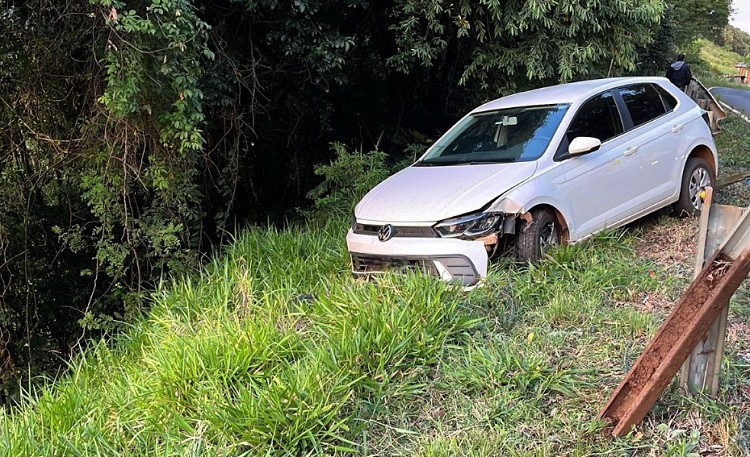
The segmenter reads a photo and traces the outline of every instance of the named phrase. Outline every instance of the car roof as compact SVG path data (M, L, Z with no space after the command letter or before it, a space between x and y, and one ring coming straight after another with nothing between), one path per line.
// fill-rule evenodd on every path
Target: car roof
M605 90L630 84L645 83L659 83L664 88L670 87L664 83L670 82L665 78L661 77L620 77L580 81L571 83L550 86L510 95L488 102L473 110L472 113L482 112L511 107L563 104L572 104L585 101L592 96Z

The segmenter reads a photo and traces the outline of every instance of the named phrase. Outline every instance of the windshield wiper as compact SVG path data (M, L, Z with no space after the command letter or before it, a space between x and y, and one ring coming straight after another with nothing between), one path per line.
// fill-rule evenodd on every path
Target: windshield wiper
M495 160L475 161L471 161L463 163L463 164L472 165L493 164L506 163L515 162L515 159L499 159Z
M509 163L517 161L515 158L504 158L506 159L484 160L450 161L436 161L432 162L422 161L415 163L415 166L440 166L473 165L495 164L504 163Z

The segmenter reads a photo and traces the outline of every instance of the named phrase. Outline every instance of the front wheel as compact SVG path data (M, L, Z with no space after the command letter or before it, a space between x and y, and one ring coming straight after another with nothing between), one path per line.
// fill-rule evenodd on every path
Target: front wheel
M692 216L700 213L703 208L703 192L706 187L712 186L715 178L713 171L706 161L700 158L689 158L686 164L681 183L680 195L678 200L674 206L675 213L679 216Z
M520 229L516 236L516 258L520 263L538 262L550 248L560 243L560 230L553 214L548 210L539 208L535 209L530 212L531 219L528 221L521 219Z

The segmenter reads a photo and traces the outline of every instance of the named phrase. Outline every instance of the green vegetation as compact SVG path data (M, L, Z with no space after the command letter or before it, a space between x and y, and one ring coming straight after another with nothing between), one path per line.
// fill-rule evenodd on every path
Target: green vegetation
M315 213L347 214L353 187L363 187L416 155L466 111L490 99L519 90L576 79L631 74L662 74L675 53L700 36L740 53L750 41L741 31L726 28L728 0L663 1L653 0L445 2L441 0L400 0L385 3L366 0L231 0L217 3L188 0L11 0L0 6L0 197L0 405L16 394L17 379L58 370L80 341L121 331L148 307L147 295L161 280L195 270L240 229L255 224L282 226ZM356 168L375 162L385 165L364 180ZM337 192L325 193L331 185L339 186Z
M736 53L721 47L705 39L697 40L692 48L696 51L696 56L699 60L694 64L690 63L695 67L694 72L701 79L702 75L720 77L733 75L737 74L737 70L734 65L744 61L744 57Z
M683 46L692 42L699 37L715 42L720 41L727 26L732 0L682 0L669 2L669 11L671 18L672 29L675 45Z
M0 454L5 455L467 455L692 455L709 450L742 456L750 439L743 424L749 419L747 388L750 366L743 357L749 342L729 339L718 400L687 398L671 388L635 432L620 440L608 437L596 414L657 329L673 300L688 283L690 271L676 272L674 262L663 263L653 256L656 246L643 246L638 238L663 229L673 246L681 230L692 233L695 221L656 216L630 229L604 234L583 245L560 248L538 265L521 270L502 262L495 264L485 285L467 293L419 274L386 276L369 283L351 278L343 237L345 222L283 230L250 229L200 275L160 287L152 296L152 309L112 342L99 341L72 361L68 375L25 393L19 407L0 416ZM732 146L750 138L748 127L730 118L719 141L732 168L744 157ZM732 324L747 314L746 293L732 304Z

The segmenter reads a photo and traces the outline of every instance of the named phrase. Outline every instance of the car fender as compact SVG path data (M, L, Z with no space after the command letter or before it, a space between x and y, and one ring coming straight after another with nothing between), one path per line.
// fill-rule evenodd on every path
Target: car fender
M570 213L565 200L555 195L553 182L542 183L532 179L523 183L499 197L488 207L487 211L501 212L505 214L516 218L523 217L527 214L534 208L541 206L547 206L554 210L558 218L561 225L567 230Z
M707 153L698 154L705 159L713 166L715 174L718 178L719 169L718 153L712 136L708 136L701 136L693 138L681 159L682 164L681 173L684 171L688 158L695 155L696 151L706 150L710 151L710 161Z

